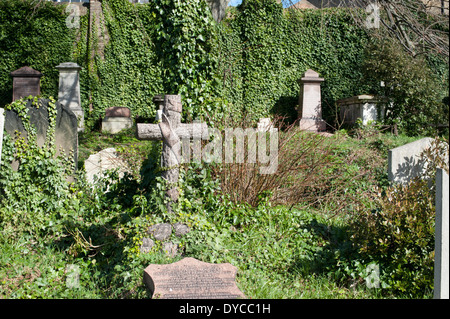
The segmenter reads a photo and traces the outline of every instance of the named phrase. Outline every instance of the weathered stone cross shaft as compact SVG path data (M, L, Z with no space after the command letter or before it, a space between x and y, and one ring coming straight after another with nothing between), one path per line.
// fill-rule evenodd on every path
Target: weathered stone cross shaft
M192 138L194 140L209 139L207 123L199 123L187 124L181 123L182 104L180 95L165 95L163 104L162 119L158 124L137 124L137 131L138 139L145 140L162 140L163 144L161 161L161 165L164 169L161 176L171 184L177 183L179 175L179 167L183 160L181 156L182 142L188 141ZM175 202L178 198L178 192L175 187L170 189L166 192L171 201ZM170 202L168 206L169 213L172 213Z

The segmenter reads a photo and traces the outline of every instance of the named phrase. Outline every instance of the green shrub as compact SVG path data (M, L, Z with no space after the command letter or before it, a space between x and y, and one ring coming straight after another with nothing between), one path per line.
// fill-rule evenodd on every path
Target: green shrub
M28 101L36 106L44 102L35 98L31 101L25 98L7 105L6 109L13 109L18 113L27 132L26 139L17 132L15 137L11 137L5 131L0 174L0 224L3 230L9 233L12 237L19 236L23 233L27 233L36 238L62 234L62 221L68 217L67 211L71 211L72 199L70 185L66 180L73 172L74 164L60 156L56 157L55 137L56 113L55 101L51 98L47 101L49 117L49 123L46 134L46 141L42 147L38 146L36 138L36 129L30 124L25 105ZM14 160L19 161L18 171L13 170L10 163Z
M435 213L434 198L425 181L418 179L405 186L400 185L389 188L384 192L375 195L373 209L362 208L356 216L351 226L354 233L352 240L354 244L359 250L362 257L367 263L374 262L379 265L382 285L413 297L422 297L433 289L434 241L434 219Z
M448 106L442 102L443 94L448 94L448 88L433 72L430 68L425 56L413 57L404 52L400 44L387 41L374 41L366 47L367 57L364 63L366 76L386 83L384 88L379 87L375 93L379 93L387 97L392 104L387 105L386 124L398 124L400 131L410 135L433 135L437 133L437 125L444 124L448 118ZM445 63L440 60L440 64Z

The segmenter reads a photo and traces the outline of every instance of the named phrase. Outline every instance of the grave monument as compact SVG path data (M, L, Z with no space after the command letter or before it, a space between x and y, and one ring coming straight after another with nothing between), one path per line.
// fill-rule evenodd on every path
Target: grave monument
M131 128L133 124L133 121L131 117L131 113L129 108L125 107L110 107L105 112L105 116L102 121L102 132L107 132L113 134L120 132L121 130Z
M438 167L436 174L436 202L435 241L434 287L434 299L449 299L449 178L448 173L444 170Z
M247 297L240 291L235 282L235 277L237 273L237 268L229 263L217 264L212 264L200 261L194 258L189 257L171 264L152 264L147 267L144 272L144 282L152 294L152 298L157 299L243 299Z
M69 108L76 116L78 120L78 131L84 131L84 112L81 106L80 91L79 77L79 73L82 68L78 64L71 62L66 62L59 65L55 67L60 71L59 80L59 84L58 101L63 105Z
M388 150L388 177L389 181L397 183L406 184L414 178L419 176L425 171L425 162L420 159L420 155L423 151L431 146L432 138L424 138L419 140Z
M25 66L10 73L13 79L13 96L12 101L14 101L24 97L32 96L36 96L40 95L40 78L44 75L40 72L35 70L27 66Z
M54 137L55 139L56 156L60 156L64 152L66 158L70 158L76 168L78 156L78 143L77 120L73 112L58 102L55 103L56 112ZM48 109L49 107L49 100L41 99L39 102L39 107L34 106L32 100L28 100L25 106L27 109L27 114L29 118L29 122L36 130L36 142L39 147L43 146L47 138L47 131L50 122ZM14 139L15 131L21 132L22 137L27 138L28 134L26 131L21 119L15 110L6 110L4 130ZM12 169L17 170L19 163L15 160L12 164Z
M314 70L308 69L300 80L301 86L299 100L299 104L297 108L298 114L300 121L299 123L300 129L305 130L318 132L326 130L326 122L322 119L321 98L321 83L325 79L318 76L320 75Z
M1 166L2 149L3 136L4 124L5 119L4 114L4 109L2 108L0 108L0 164Z

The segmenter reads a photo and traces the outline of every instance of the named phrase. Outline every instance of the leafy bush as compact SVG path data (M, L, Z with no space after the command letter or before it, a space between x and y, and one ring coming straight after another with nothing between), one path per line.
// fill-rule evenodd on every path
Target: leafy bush
M444 124L448 118L448 106L443 103L442 91L448 95L448 85L445 89L445 84L439 82L437 77L432 72L426 59L422 56L412 57L404 52L400 44L378 40L371 43L366 47L367 55L364 68L367 76L386 83L384 88L377 88L377 92L387 97L391 104L387 105L386 120L388 124L398 124L400 130L409 135L424 135L437 133L437 125Z
M399 185L388 189L384 192L376 195L373 200L374 209L361 208L351 226L354 232L352 239L353 243L359 250L362 257L367 263L374 262L379 265L383 287L402 292L413 297L421 297L433 289L434 241L434 217L435 213L434 198L425 181L418 179L405 186Z

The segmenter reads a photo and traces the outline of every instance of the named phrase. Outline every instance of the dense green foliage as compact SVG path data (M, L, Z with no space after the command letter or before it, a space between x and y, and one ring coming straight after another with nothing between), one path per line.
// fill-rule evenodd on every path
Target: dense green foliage
M433 193L421 181L404 188L390 188L387 181L387 150L413 140L380 133L374 124L356 128L354 132L339 131L331 138L292 129L280 131L280 166L276 174L263 176L244 165L190 164L182 166L178 187L180 194L172 215L167 214L164 180L159 177L160 142L138 141L131 130L112 136L91 130L109 106L128 106L134 117L153 118L155 111L151 98L158 93L180 93L183 97L184 121L203 115L218 126L229 125L228 118L239 121L244 117L248 123L273 113L295 118L299 87L297 81L309 67L317 71L327 80L323 84L324 116L333 125L336 100L356 94L378 92L380 79L404 77L402 81L390 81L389 97L398 102L390 119L410 134L430 133L417 128L447 111L439 101L443 91L433 90L433 74L421 71L426 65L388 47L365 49L370 41L368 35L354 24L349 14L340 9L296 11L285 11L273 0L245 0L219 25L214 23L203 0L155 0L146 5L133 5L125 0L103 0L102 4L105 21L101 26L110 38L103 53L91 58L98 45L99 34L89 34L88 16L82 16L76 34L66 28L64 7L45 2L33 9L31 0L5 0L0 3L0 48L2 53L0 82L1 104L18 112L28 133L28 138L4 136L0 174L0 297L21 298L137 298L150 297L142 281L142 270L150 263L171 263L186 255L214 263L230 262L239 268L238 285L249 298L317 298L430 297L433 247ZM50 120L45 146L37 147L33 128L28 124L25 103L40 104L39 100L20 100L8 105L12 85L8 73L26 64L44 73L42 88L44 95L56 95L58 75L54 66L71 59L82 66L81 93L88 131L80 135L79 170L72 184L65 180L72 171L67 162L55 156L53 98L48 103ZM90 154L114 146L132 169L120 179L116 170L99 179L94 187L85 181L83 162ZM171 258L161 251L161 242L146 254L139 250L148 227L161 222L184 223L192 230L183 238L171 237L181 254ZM368 277L370 264L380 266L381 289L369 289L364 283ZM70 264L80 267L79 287L71 288L66 282ZM430 58L428 62L443 80L447 77L440 62ZM8 163L19 160L19 169L15 172Z
M385 82L385 87L379 87L378 93L387 97L392 104L387 105L387 111L386 123L391 124L396 123L402 131L410 135L435 135L437 125L447 123L449 114L449 104L443 100L448 94L448 72L435 68L442 64L437 63L430 68L428 64L432 61L438 62L437 58L432 56L426 57L419 56L414 58L404 53L401 45L386 41L373 41L366 49L368 57L365 61L365 74L380 82Z
M41 79L41 93L48 96L58 96L58 70L54 68L60 63L70 61L72 57L72 46L75 40L74 32L66 27L66 15L64 11L64 6L56 6L50 2L44 1L39 7L35 7L30 1L2 0L0 4L0 50L1 54L0 63L0 108L11 102L12 98L12 78L9 73L24 66L29 66L45 74Z
M369 40L365 31L355 25L347 12L338 9L297 11L293 10L283 10L281 5L271 0L248 0L232 12L233 16L222 24L220 59L223 72L224 94L238 111L244 110L254 119L276 113L288 117L292 120L298 118L294 109L298 103L299 87L298 81L307 69L313 69L326 79L322 86L324 116L331 119L329 123L333 124L334 100L363 93L370 88L370 79L364 79L361 68L364 57L364 47Z

